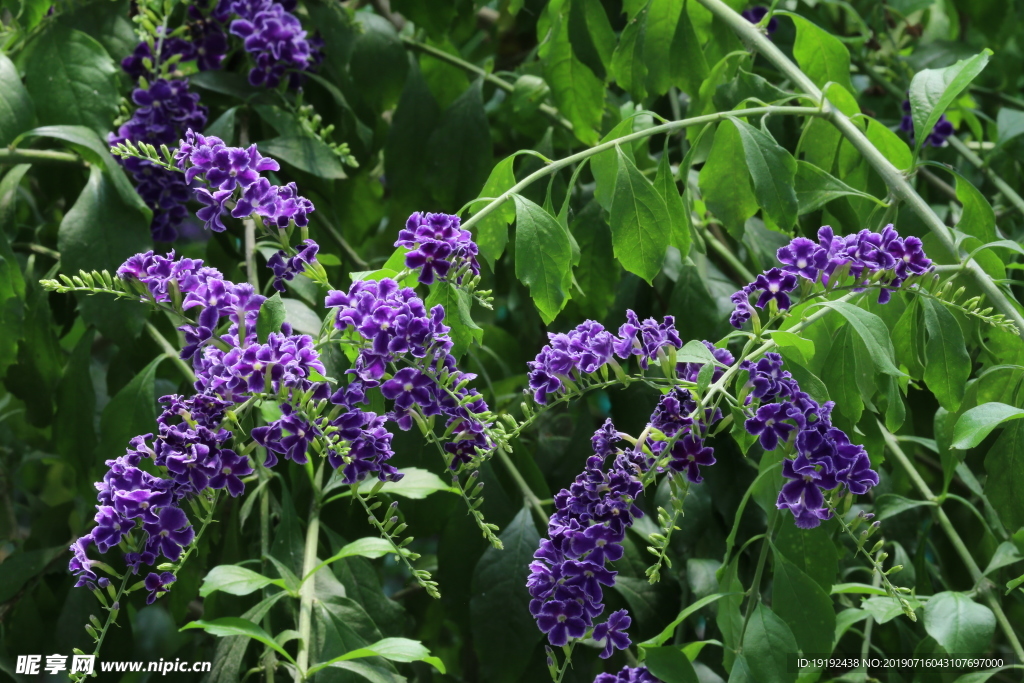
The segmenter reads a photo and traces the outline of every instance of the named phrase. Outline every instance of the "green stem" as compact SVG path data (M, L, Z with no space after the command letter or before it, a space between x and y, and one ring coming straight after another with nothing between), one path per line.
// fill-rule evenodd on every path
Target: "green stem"
M298 621L299 645L296 660L296 668L295 683L300 683L304 680L309 663L309 655L312 624L312 609L315 592L315 580L303 582L300 588L300 605ZM321 505L320 493L323 469L318 467L313 479L314 499L311 504L305 539L303 566L301 576L305 578L317 564L317 554L320 520L319 514Z
M871 648L871 641L874 622L873 618L869 613L864 630L864 639L861 651L861 657L865 659L869 656ZM881 586L883 574L874 571L871 585L877 589ZM875 561L879 564L879 557L882 551L880 549Z
M536 496L511 459L503 448L498 447L496 451L499 459L506 467L519 488L524 498L544 523L547 524L550 519L544 510L540 499Z
M197 380L193 370L181 357L179 353L151 322L146 322L145 328L150 337L158 344L166 357L172 361L178 368L188 382L193 383Z
M103 625L98 634L93 652L93 657L97 657L101 651L102 645L110 628L114 624L117 615L120 610L108 609L108 615ZM123 598L126 592L128 585L130 579L133 575L130 569L126 569L125 573L112 605L116 604L120 607L119 603ZM84 680L84 675L72 675L71 680Z
M808 76L756 27L720 0L697 0L707 9L732 29L744 43L764 56L787 78L806 94L823 104L821 115L828 119L881 176L895 199L903 201L916 213L951 254L958 255L958 250L949 229L912 186L905 175L890 162L870 141L851 119L834 107ZM1015 304L983 270L973 259L966 267L995 307L1015 323L1020 336L1024 339L1024 317Z
M409 48L423 53L480 77L504 91L511 94L514 90L514 85L488 72L480 67L442 50L407 37L403 37L402 41ZM541 111L567 130L573 132L573 126L571 122L560 114L557 108L543 103L538 107Z
M726 112L721 112L674 121L656 126L605 142L577 153L552 162L531 174L508 190L486 204L463 224L463 228L468 229L495 210L505 201L535 181L597 154L612 149L616 146L661 133L665 133L693 126L701 125L729 118L766 115L824 116L827 112L815 107L779 106L766 106Z
M40 165L63 164L85 165L84 161L76 154L54 150L13 149L4 147L0 152L0 165L11 165L25 163Z
M259 281L255 258L256 242L255 234L256 230L255 222L251 216L243 221L244 229L244 238L245 260L248 281L252 286L255 292L259 293Z
M980 170L986 177L1006 198L1017 210L1024 214L1024 199L988 166L982 158L974 152L962 141L954 135L948 138L951 147L955 150L969 162Z
M762 542L762 545L751 586L751 593L748 599L743 625L741 630L739 642L741 649L746 628L756 606L760 601L761 597L760 592L760 586L764 568L771 543L771 538L777 525L777 520L781 518L774 510L769 523L769 528Z
M55 260L60 261L61 256L59 252L39 244L22 242L15 242L11 244L12 249L19 251L27 251L49 257Z
M703 225L700 229L706 244L710 246L744 281L746 283L752 282L756 277L739 259L732 251L729 247L712 234Z
M260 543L263 568L265 575L268 568L270 548L270 512L269 501L270 495L269 473L263 466L259 465L259 475L262 481L266 481L259 493L260 497ZM274 673L276 665L276 652L266 645L263 660L263 669L265 673L265 679L267 683L274 683ZM268 633L272 632L270 615L268 611L263 620L263 627ZM269 597L269 589L264 589L264 597Z
M941 507L940 502L920 475L910 459L904 452L895 436L879 423L887 447L925 499L934 503L935 514L941 527L966 566L978 591L995 614L997 621L1018 658L1024 660L1024 648L1014 628L1010 623L998 599L992 591L975 559L965 544L949 518Z

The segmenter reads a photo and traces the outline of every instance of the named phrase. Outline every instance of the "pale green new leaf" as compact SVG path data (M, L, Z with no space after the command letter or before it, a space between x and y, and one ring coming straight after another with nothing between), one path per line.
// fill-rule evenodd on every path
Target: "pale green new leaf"
M275 585L285 589L285 582L281 579L271 579L247 568L236 565L219 565L210 570L204 578L199 590L200 597L206 597L215 591L219 591L239 596L247 595L270 585Z
M952 448L963 449L973 448L981 443L989 433L1004 422L1024 417L1024 409L1017 408L1000 402L988 402L970 409L961 415L954 426Z
M920 147L943 113L969 85L986 66L992 54L991 50L986 49L969 59L959 61L955 64L941 69L924 69L915 74L911 82L908 95L915 132L916 145Z

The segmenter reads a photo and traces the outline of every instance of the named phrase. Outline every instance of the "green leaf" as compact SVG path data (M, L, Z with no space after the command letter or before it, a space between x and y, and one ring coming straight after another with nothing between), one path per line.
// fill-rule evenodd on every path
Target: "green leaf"
M494 271L498 260L504 252L508 239L509 226L515 219L515 203L506 199L493 211L478 221L476 231L476 239L480 252ZM514 154L502 160L493 168L480 193L481 197L496 198L510 189L516 182L513 170Z
M551 84L553 97L558 108L573 125L573 132L580 141L591 146L597 143L603 110L605 91L603 82L595 76L593 72L575 56L569 37L568 22L563 18L556 21L544 65L545 79Z
M351 53L348 63L348 70L359 94L378 111L385 111L393 106L401 94L409 68L409 57L392 24L385 18L371 12L359 12L354 14L357 27L356 37L351 43Z
M952 448L964 450L977 446L998 426L1004 422L1024 417L1024 410L1004 403L996 402L988 402L970 409L961 415L954 426Z
M135 33L133 23L129 18L131 9L130 0L112 0L108 2L85 3L71 7L67 7L57 14L56 20L70 27L86 33L98 41L104 48L112 59L117 62L129 55L139 42L139 38Z
M482 79L478 79L444 111L427 147L428 157L432 160L426 180L434 195L442 205L452 207L453 211L478 195L491 169L493 155L490 129L484 107L482 92Z
M964 337L959 324L954 316L943 304L928 298L922 298L927 341L925 348L925 361L924 380L926 385L935 395L940 405L953 413L958 410L963 399L967 380L971 371L971 360L966 348Z
M875 119L869 117L866 135L869 140L896 168L902 171L908 171L913 164L913 155L906 142L886 126Z
M739 239L743 236L745 221L757 212L758 202L748 180L749 174L744 156L744 148L737 127L723 123L716 129L712 146L707 159L699 174L699 186L702 197L708 208L721 222L734 238Z
M432 161L427 156L428 143L441 115L440 108L415 62L410 71L387 133L384 145L384 169L391 194L402 200L403 205L417 211L431 200L423 179L427 176Z
M687 36L680 36L681 28L680 23L684 15L684 0L651 0L647 10L643 52L643 58L647 71L647 89L657 96L667 92L676 81L677 72L681 70L679 64L673 61L673 48L678 40L681 44L675 49L680 53L686 48L682 43Z
M483 338L483 330L473 320L471 314L472 298L467 292L447 281L439 281L431 286L431 291L425 303L428 310L441 303L445 310L445 324L451 328L450 334L453 342L452 353L458 359L475 343L478 347Z
M793 683L796 679L796 672L789 672L787 657L797 651L797 642L788 625L770 609L762 603L758 603L751 617L744 635L742 650L753 679L759 683Z
M603 211L597 201L590 201L573 219L570 226L573 235L576 239L580 249L580 260L575 271L576 280L583 294L576 297L576 302L585 316L594 319L602 319L614 302L622 270L614 256L610 229L605 219Z
M815 347L813 341L803 338L798 335L791 332L783 331L773 331L769 333L773 341L778 345L780 349L791 349L797 353L805 366L814 356Z
M8 367L16 361L18 342L22 335L24 322L26 286L20 265L8 241L7 230L15 230L16 208L19 186L26 173L31 167L27 164L19 164L10 169L0 181L0 378L5 375Z
M238 617L223 617L212 620L196 620L185 625L179 630L201 629L217 637L242 636L256 640L271 648L294 665L295 661L287 651L259 626L251 621Z
M16 596L23 586L36 576L43 572L54 559L67 552L67 548L62 545L54 547L17 552L6 558L4 562L0 564L0 601L5 602Z
M692 228L690 215L683 198L676 186L676 182L671 170L667 152L662 155L654 182L655 187L664 200L668 211L671 227L671 235L670 244L679 250L681 258L687 258L690 249Z
M606 10L600 3L580 2L572 2L569 11L569 39L576 57L589 68L601 80L605 79L617 42L616 35L610 24Z
M470 607L471 630L474 637L474 645L481 664L480 679L496 683L511 683L520 681L536 644L542 636L529 612L530 595L526 588L529 566L540 540L528 507L523 507L499 536L505 549L487 548L473 571Z
M834 585L831 590L831 594L862 594L884 596L888 595L884 589L867 584L857 583L843 583Z
M890 596L883 597L872 597L864 599L861 603L861 608L872 616L878 624L884 624L905 614L900 603ZM907 599L910 604L912 609L916 611L921 606L921 602L909 595Z
M992 54L991 50L986 49L969 59L959 61L954 65L939 69L924 69L915 74L911 82L908 95L911 106L911 113L914 125L916 146L920 147L941 116L986 66Z
M987 454L985 460L985 468L988 474L985 484L984 493L998 514L1007 529L1016 529L1024 526L1024 508L1021 504L1021 492L1024 488L1024 422L1016 421L1003 431Z
M893 363L893 348L888 329L880 317L854 305L840 301L830 301L819 304L837 311L845 317L866 345L869 354L877 369L883 373L898 377L904 376Z
M1024 133L1024 111L1002 107L998 112L996 121L997 133L996 137L998 145L1002 146L1014 138Z
M775 540L775 548L789 561L810 577L826 592L830 591L838 572L838 555L836 546L826 526L821 526L811 529L800 529L794 524L783 524Z
M288 135L274 138L257 143L258 149L264 154L289 164L297 169L325 179L343 179L347 177L338 157L323 141L309 135Z
M676 628L690 616L706 606L711 604L728 595L741 595L730 593L714 593L698 600L681 611L678 616L657 635L641 643L640 646L644 648L650 648L662 645L672 638Z
M32 41L25 56L25 84L34 101L39 122L44 125L55 124L83 125L104 136L111 130L119 99L116 75L118 69L103 47L95 40L86 34L58 23L49 23Z
M391 661L403 662L424 661L438 669L442 674L446 673L443 662L437 657L430 656L428 649L419 641L403 638L392 637L383 639L367 646L353 650L327 661L310 667L307 673L308 676L336 663L359 658L380 656Z
M997 241L995 213L990 203L980 191L971 183L958 173L954 172L956 195L962 206L961 216L955 227L962 232L975 237L986 243L991 243Z
M964 593L946 591L934 595L928 600L924 612L924 624L926 632L932 637L949 653L954 654L983 653L989 650L996 623L994 614L988 607L975 602Z
M805 653L826 653L832 651L836 620L831 598L820 584L779 553L774 554L773 607L778 616L789 625L800 649Z
M516 79L510 96L513 112L518 116L530 116L538 109L550 92L550 87L541 77L531 74L523 74Z
M527 286L545 324L552 322L569 298L572 273L572 249L567 232L554 218L535 203L519 195L514 195L517 215L515 269L517 278Z
M799 214L803 215L815 211L833 200L843 196L857 196L874 202L880 205L885 204L872 195L852 188L825 171L801 159L797 164L797 170L795 178L796 197L799 205Z
M284 303L279 293L275 293L274 295L266 299L262 304L259 311L256 328L257 332L257 336L260 343L266 343L268 336L271 332L279 332L282 324L285 320L286 314Z
M630 19L620 34L618 43L611 59L611 73L617 84L632 95L634 101L640 102L647 96L645 87L648 74L647 66L644 57L647 16L647 8L638 12L636 16Z
M595 179L594 198L606 211L610 211L614 196L618 170L618 149L621 149L624 154L632 160L634 159L633 143L627 143L625 147L617 145L613 148L598 153L590 157L590 169ZM636 122L636 117L628 117L617 124L600 140L602 144L625 136L633 133Z
M100 425L101 437L97 460L102 461L123 455L130 439L138 435L151 432L157 416L155 393L155 373L157 368L166 357L162 355L153 360L112 398L103 410Z
M95 337L94 330L90 329L85 332L74 348L57 387L56 410L54 421L54 444L58 453L69 463L77 463L83 474L87 474L88 466L87 459L79 457L81 453L94 453L97 442L95 426L96 408L95 392L91 374L92 347Z
M399 495L406 498L419 500L425 498L431 494L440 491L456 492L457 490L445 482L438 475L420 468L411 467L407 468L400 468L399 472L404 475L402 479L396 482L385 482L380 490L380 493ZM377 483L366 479L359 487L368 491Z
M16 67L6 55L0 55L0 91L3 95L0 99L0 146L7 146L20 134L31 128L35 117L33 102L28 92L22 83Z
M739 119L730 119L738 130L757 201L768 217L783 230L787 230L795 223L799 208L794 186L797 167L796 161L789 152L775 142L769 134Z
M1011 541L1003 541L997 548L982 575L987 575L1001 568L1012 565L1016 563L1024 560L1024 555L1018 547Z
M616 257L627 271L637 274L650 284L660 272L672 231L672 225L665 202L652 185L629 159L621 149L617 147L618 159L618 169L610 220L614 253Z
M691 662L680 646L664 646L662 647L644 648L642 651L644 655L643 663L656 678L664 683L698 683L698 678Z
M836 402L836 409L854 423L858 423L865 407L856 377L862 369L858 367L855 344L859 342L854 336L850 326L843 326L837 331L822 370L822 380L827 387L830 398Z
M393 545L385 539L377 537L365 537L349 543L348 543L336 554L332 557L332 561L343 559L347 557L352 557L359 556L373 559L382 557L395 552Z
M239 671L250 639L245 636L230 636L221 639L217 644L210 678L211 683L237 683L239 676ZM259 622L281 598L287 595L285 591L280 591L262 600L256 605L242 614L242 618L255 622Z
M796 37L793 47L793 54L798 64L811 81L822 88L829 82L837 83L850 93L855 92L850 80L851 69L849 52L844 43L827 31L821 28L802 16L789 12L775 11L776 15L784 14L791 17L796 28Z
M877 519L881 521L899 514L903 512L923 506L931 505L930 501L914 500L895 494L882 494L875 500L875 514Z
M280 579L271 579L247 568L236 565L219 565L210 570L204 578L198 594L202 597L206 597L215 591L219 591L238 596L247 595L270 585L275 585L285 589L285 582Z

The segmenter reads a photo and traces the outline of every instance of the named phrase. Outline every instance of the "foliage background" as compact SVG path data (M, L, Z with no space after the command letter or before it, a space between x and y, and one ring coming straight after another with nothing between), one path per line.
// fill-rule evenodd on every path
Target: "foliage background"
M302 93L359 163L352 169L297 125L288 95L250 87L243 54L233 53L223 71L193 75L191 84L211 113L209 131L239 145L254 140L317 205L311 227L334 285L344 287L349 272L379 269L392 254L396 232L413 210L456 212L475 197L493 197L543 165L530 154L494 165L523 149L556 159L655 124L650 112L670 120L730 110L749 99L779 102L796 86L765 60L751 57L733 31L695 0L608 1L452 0L345 3L305 0L296 13L325 39L325 61ZM4 0L0 92L0 264L0 676L12 676L16 654L68 652L89 642L82 626L97 608L91 593L71 589L66 548L91 522L94 479L133 435L153 430L157 397L183 387L183 377L150 328L174 338L168 322L134 305L43 292L36 281L57 271L117 267L127 256L150 247L147 211L103 143L132 85L116 65L137 43L128 0L50 4L41 0ZM674 314L685 339L718 339L728 332L729 295L773 261L777 246L828 223L844 233L893 221L901 233L920 235L937 262L954 263L917 214L896 203L887 213L859 194L828 194L799 175L768 168L783 188L781 204L767 200L738 139L723 126L700 137L700 128L639 139L622 150L679 210L670 221L642 219L636 237L625 237L613 214L615 155L598 155L570 189L568 170L521 193L556 214L567 200L565 220L581 251L571 275L542 293L523 284L547 245L520 241L507 232L509 205L476 227L496 305L457 326L468 367L492 408L518 413L527 362L553 332L593 317L616 329L629 307L642 316ZM964 411L990 400L1023 407L1024 345L1018 337L956 314L957 349L938 344L927 313L901 299L886 307L870 306L891 331L897 360L915 380L892 399L841 319L816 327L804 366L838 402L842 422L881 467L883 483L860 503L882 518L888 553L905 569L893 580L922 594L973 590L979 584L913 478L944 494L944 516L1002 594L1024 552L1024 422L1014 422L969 451L950 449L952 426ZM772 41L833 97L898 169L910 168L911 150L896 132L912 74L992 49L991 63L945 113L958 129L958 142L926 151L911 182L941 219L967 236L963 248L1022 235L1020 147L1024 142L1019 3L996 0L787 3ZM391 634L420 639L448 664L447 677L419 664L401 668L410 681L546 681L542 638L528 612L524 581L539 532L509 471L497 462L484 468L486 519L501 526L505 551L490 551L456 497L442 491L402 503L425 568L435 571L444 597L432 601L391 561L351 558L336 565L356 643ZM716 575L739 504L756 476L760 453L720 438L706 483L693 489L671 549L675 564L658 585L646 583L646 538L631 535L608 608L630 607L635 642L656 635L685 606L720 589ZM129 606L105 647L119 658L213 660L218 645L211 637L176 629L191 618L242 614L253 602L221 593L199 600L200 579L210 567L260 557L258 512L246 498L226 502L201 551L160 604ZM643 429L657 396L639 386L594 394L543 418L511 455L536 497L547 500L582 468L594 428L608 416L633 435ZM763 123L779 145L858 192L886 200L885 180L824 121L770 115ZM849 622L835 651L859 654L868 615L881 652L932 652L940 639L927 618L911 624L882 599L840 594L832 601ZM832 524L807 535L784 523L775 544L823 585L872 580ZM285 562L299 561L308 482L285 469L271 490L271 554ZM246 256L241 229L210 235L196 227L173 247L243 281ZM363 516L340 500L323 511L325 549L369 533ZM301 277L288 289L289 317L301 330L323 316L322 293ZM775 489L757 489L739 517L737 548L763 530ZM976 257L983 268L1018 294L1019 251L1004 245ZM721 606L702 609L678 630L676 643L721 638ZM398 433L396 465L442 471L415 435ZM720 646L708 645L697 660L701 681L727 678ZM889 463L880 417L897 433L914 469ZM1005 637L982 625L971 637L984 652L1009 652ZM1011 625L1024 631L1024 592L1001 599ZM590 681L602 662L585 652L565 680ZM736 566L741 583L748 587L759 547L750 545ZM660 246L653 256L631 256L630 239ZM663 504L668 491L648 491L645 508ZM237 681L239 672L225 665L211 679ZM905 418L888 422L895 401L905 405ZM942 674L918 674L913 680L951 680Z

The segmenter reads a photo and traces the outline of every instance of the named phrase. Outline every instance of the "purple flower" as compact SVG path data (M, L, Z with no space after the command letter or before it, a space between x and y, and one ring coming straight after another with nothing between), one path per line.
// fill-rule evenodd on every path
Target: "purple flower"
M781 403L770 403L759 407L754 418L746 419L745 428L751 435L758 435L761 446L766 450L774 450L778 445L780 440L784 442L796 427L784 421L794 418L791 406Z
M274 280L273 285L277 291L282 292L286 290L284 282L293 280L296 275L304 272L306 266L315 263L319 247L312 239L305 239L302 244L296 247L296 255L289 257L284 250L280 250L268 259L267 265L274 273Z
M110 505L97 506L95 518L97 525L92 532L92 537L100 553L105 553L112 547L116 546L121 540L133 527L134 523L124 518Z
M395 410L400 411L408 410L412 405L427 406L433 403L432 388L436 382L416 368L408 367L398 371L392 379L388 380L381 385L381 392L386 399L395 401Z
M687 434L679 439L673 446L671 450L671 458L669 465L673 470L681 472L685 470L690 481L694 483L701 483L703 479L700 474L699 466L710 466L715 464L716 460L713 455L713 448L705 446L703 440L696 437L691 434Z
M474 275L478 275L480 271L477 259L478 247L473 241L470 232L460 228L460 217L453 215L434 213L414 213L408 219L405 228L400 231L395 246L401 246L412 250L406 256L405 264L408 268L420 270L419 281L424 284L432 284L436 278L445 279L452 268L459 270L464 264L468 264L470 272Z
M599 656L604 659L609 658L616 650L625 650L632 644L625 631L631 625L631 619L625 610L619 610L610 614L608 620L595 626L591 637L601 645L603 649Z
M601 673L595 678L593 683L661 683L660 679L653 676L645 666L640 666L635 668L625 667L616 673Z
M69 569L76 579L75 587L87 587L91 590L95 590L98 577L92 568L95 562L89 559L86 552L92 541L92 535L87 535L80 538L71 545L69 549L73 555L69 563Z
M245 484L241 481L241 477L250 475L253 471L248 459L244 456L236 454L233 450L224 449L219 452L220 459L219 468L209 481L210 488L217 489L226 488L232 497L237 497L244 492Z
M535 616L540 630L547 635L550 643L557 648L566 644L570 638L582 638L587 629L587 624L583 617L583 608L578 602L570 600L564 601L552 600L541 605Z
M791 304L788 293L795 289L797 281L796 276L792 273L781 270L777 268L773 268L757 276L753 284L756 291L760 289L761 293L755 305L759 308L765 308L771 300L775 300L780 311L789 309Z
M168 506L160 510L155 521L145 523L143 529L150 535L145 549L154 554L158 551L171 562L177 561L181 555L183 548L191 543L194 537L194 532L184 512L180 508Z
M285 457L300 465L308 461L307 452L312 441L321 434L319 427L307 421L289 404L281 405L282 417L266 426L254 428L251 433L254 440L267 449L267 456L264 467L273 467L278 463L275 453L285 455Z
M160 595L170 590L169 585L177 580L172 572L167 571L160 574L150 573L145 578L144 583L146 590L149 591L146 601L148 605L152 605Z
M319 59L312 44L298 19L285 8L284 4L267 0L234 0L226 3L228 10L239 17L230 23L230 33L244 39L245 50L252 56L255 64L249 72L249 83L254 86L276 87L290 71L289 85L297 88L301 80L297 73L312 68Z
M658 351L668 346L672 346L677 349L682 347L682 342L675 328L673 316L665 316L661 324L651 317L640 323L635 313L631 310L627 310L627 322L620 326L619 333L620 339L614 343L613 348L617 356L625 360L631 355L638 355L641 368L646 369L651 361L657 357Z
M777 249L777 258L784 266L783 270L798 275L813 282L817 279L818 272L825 267L828 261L827 253L820 245L809 239L801 237L797 237L791 241L789 245Z
M801 455L794 460L787 459L783 461L783 476L790 480L782 487L777 500L777 509L789 509L794 515L796 526L804 529L817 527L821 521L831 518L831 512L825 505L821 487L822 475L808 459Z

